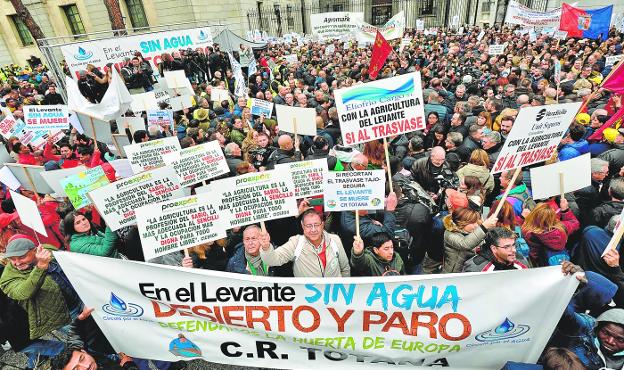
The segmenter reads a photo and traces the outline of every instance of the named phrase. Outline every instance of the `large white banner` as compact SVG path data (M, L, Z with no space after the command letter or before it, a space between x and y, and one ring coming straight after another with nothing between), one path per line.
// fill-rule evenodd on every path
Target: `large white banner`
M389 363L399 368L433 365L446 366L456 369L499 369L508 361L535 363L541 353L578 284L577 278L562 275L560 266L516 271L445 275L342 278L269 278L157 265L64 252L54 252L55 256L86 306L95 308L93 317L116 351L133 357L172 361L202 359L225 364L273 368L388 369Z
M356 38L359 43L373 43L375 39L378 30L387 41L402 38L404 33L406 21L405 20L405 15L403 10L395 15L384 25L380 27L376 27L364 22L363 22L355 34Z
M415 72L403 75L371 82L335 91L334 95L340 123L343 141L344 145L352 145L422 129L425 127L424 110L420 73Z
M561 16L561 8L559 8L545 12L541 12L533 10L525 6L514 0L510 0L508 6L505 19L505 23L524 25L524 27L553 27L558 29Z
M521 108L511 131L508 136L492 170L494 174L544 161L551 157L576 114L581 106L581 102Z
M133 58L136 51L141 52L145 60L150 62L155 75L159 75L157 66L161 61L161 54L170 53L183 49L205 48L213 44L211 29L208 26L174 31L169 31L114 38L102 40L81 42L62 46L61 51L73 77L77 78L78 71L86 69L87 64L92 64L98 68L104 68L105 64L112 63L119 71L125 58Z
M310 17L311 26L313 35L317 35L322 38L337 39L354 31L364 22L364 13L358 12L331 12L329 13L325 13L311 14Z

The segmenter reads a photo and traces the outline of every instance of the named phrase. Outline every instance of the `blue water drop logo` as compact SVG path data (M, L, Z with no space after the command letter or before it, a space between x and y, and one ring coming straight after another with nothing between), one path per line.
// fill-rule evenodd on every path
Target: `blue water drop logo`
M75 59L80 60L86 60L90 59L93 55L93 53L89 51L88 51L83 48L79 46L78 49L78 53L74 55Z
M512 331L515 326L515 324L507 318L494 330L498 334L502 334Z
M81 47L79 47L78 50L79 54L82 55L86 55L86 51Z
M127 308L127 306L125 302L120 298L113 293L111 292L110 304L115 308L121 311L125 311Z
M203 40L207 39L207 35L202 31L204 30L200 30L199 36L199 40Z

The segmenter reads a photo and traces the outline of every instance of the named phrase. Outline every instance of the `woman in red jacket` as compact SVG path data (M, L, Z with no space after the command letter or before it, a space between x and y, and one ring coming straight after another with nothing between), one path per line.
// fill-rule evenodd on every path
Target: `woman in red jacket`
M579 229L580 225L576 217L569 209L567 200L562 197L559 212L556 212L548 203L541 203L526 216L522 229L522 233L530 248L529 256L534 266L549 266L558 265L562 262L570 259L569 253L566 249L566 244L570 235Z
M18 142L13 145L13 152L18 155L18 164L34 165L41 166L42 164L40 157L35 157L31 150L29 146L22 144Z

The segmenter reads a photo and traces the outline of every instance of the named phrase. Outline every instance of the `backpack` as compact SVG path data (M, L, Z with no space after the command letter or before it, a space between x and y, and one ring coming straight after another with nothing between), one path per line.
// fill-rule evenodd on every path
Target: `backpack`
M517 236L516 243L516 250L521 254L527 259L527 262L530 258L529 257L529 252L530 248L528 244L522 235L521 227L519 226L515 226L515 228L514 232L515 232Z
M525 191L526 192L524 192L520 194L511 194L507 196L512 197L521 201L524 209L525 208L531 210L535 208L537 204L536 203L530 195Z
M392 237L394 250L406 261L411 261L410 247L412 243L413 239L411 235L407 229L403 228L401 229L396 229Z
M436 203L418 182L411 181L400 184L403 195L412 203L418 203L423 205L429 210L431 214L438 214L439 208Z

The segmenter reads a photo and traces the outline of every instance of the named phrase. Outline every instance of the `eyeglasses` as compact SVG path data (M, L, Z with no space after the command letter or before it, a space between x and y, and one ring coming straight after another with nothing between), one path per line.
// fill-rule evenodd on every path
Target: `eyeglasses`
M320 228L322 225L322 223L317 223L313 224L304 224L303 227L307 230L320 229Z
M503 250L508 251L512 249L516 249L516 245L514 244L516 243L508 245L500 246L497 245L496 248L505 249Z
M250 238L244 238L243 241L245 242L256 241L259 239L256 237L252 237Z

